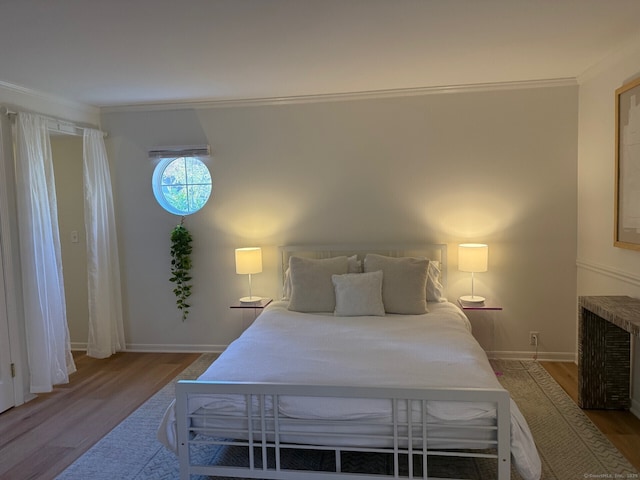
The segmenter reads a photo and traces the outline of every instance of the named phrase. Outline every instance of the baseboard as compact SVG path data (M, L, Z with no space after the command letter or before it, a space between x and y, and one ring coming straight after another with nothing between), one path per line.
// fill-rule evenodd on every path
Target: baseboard
M631 401L631 405L630 412L634 414L637 418L640 418L640 401L632 398Z
M227 347L227 345L204 345L170 344L126 344L126 351L133 352L151 352L174 353L222 353ZM534 360L534 352L528 351L487 351L487 356L491 359L516 360ZM576 354L573 352L538 352L537 360L541 361L576 362ZM87 343L75 342L71 342L71 350L76 351L86 351L87 347ZM640 412L640 404L637 404L637 411Z
M150 352L173 353L220 353L226 349L228 345L202 345L168 344L127 344L125 350L129 352ZM80 342L71 342L71 351L87 351L87 344Z
M137 352L154 352L177 353L222 353L227 347L227 345L213 345L169 344L127 344L126 351Z
M576 354L573 352L538 352L537 358L534 358L535 353L530 351L487 351L487 356L491 359L514 360L532 360L536 359L539 361L576 362Z

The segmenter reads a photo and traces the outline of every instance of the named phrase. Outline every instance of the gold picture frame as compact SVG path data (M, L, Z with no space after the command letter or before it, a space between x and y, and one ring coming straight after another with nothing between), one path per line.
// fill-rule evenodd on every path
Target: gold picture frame
M615 93L615 133L615 209L614 246L634 250L640 250L640 77L617 89Z

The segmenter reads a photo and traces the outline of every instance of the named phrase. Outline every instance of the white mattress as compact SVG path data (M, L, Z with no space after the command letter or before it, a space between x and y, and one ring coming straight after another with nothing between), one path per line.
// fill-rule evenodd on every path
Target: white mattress
M449 302L429 304L429 313L422 315L389 315L382 317L335 317L330 315L304 314L288 311L286 302L273 302L256 320L198 379L241 382L274 382L331 385L425 388L454 388L459 387L502 388L482 349L470 333L470 324L459 308ZM347 421L362 418L386 420L390 415L389 401L379 400L295 397L282 397L278 413L293 418L340 419ZM512 430L511 450L514 462L522 476L527 480L540 478L541 464L530 431L516 404L511 401ZM429 414L439 420L478 423L496 416L492 404L430 402ZM244 397L232 395L190 397L189 412L205 411L226 412L230 417L246 412ZM176 440L175 413L171 405L158 432L160 440L175 451Z

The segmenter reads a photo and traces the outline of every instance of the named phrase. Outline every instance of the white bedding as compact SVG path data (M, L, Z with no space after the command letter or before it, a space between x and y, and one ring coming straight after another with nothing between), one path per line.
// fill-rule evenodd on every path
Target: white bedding
M472 387L483 388L501 388L483 350L470 333L469 322L460 309L448 302L428 304L429 313L422 315L398 315L354 317L339 317L317 314L303 314L287 310L287 302L274 302L256 320L208 369L199 379L241 382L275 382L330 385L426 388ZM389 416L389 402L382 400L340 399L316 399L305 397L282 397L279 413L294 418L319 418L326 419L385 418ZM539 479L541 470L540 460L528 427L516 404L511 401L512 457L517 468L525 480ZM494 405L476 403L470 404L433 402L429 410L430 415L442 420L459 420L474 422L495 416ZM219 395L215 398L200 396L189 400L189 412L205 409L234 415L245 410L244 397ZM173 405L167 411L158 433L161 441L170 448L176 449L175 411Z

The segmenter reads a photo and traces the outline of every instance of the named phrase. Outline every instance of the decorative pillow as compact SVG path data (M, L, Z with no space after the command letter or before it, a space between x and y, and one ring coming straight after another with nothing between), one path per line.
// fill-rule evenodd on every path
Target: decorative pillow
M363 270L362 266L362 262L358 260L357 255L353 255L348 258L348 273L361 273ZM289 300L291 297L291 288L290 268L287 268L285 272L285 277L283 287L283 293L282 300Z
M371 272L379 270L383 270L383 280L382 295L386 313L407 314L423 314L428 312L426 297L427 275L429 261L423 258L407 257L390 257L374 254L367 254L364 261L364 272Z
M336 304L334 315L339 316L363 316L367 315L380 316L385 316L385 310L382 298L383 271L376 271L367 273L349 273L342 275L332 275L332 280L335 291Z
M323 259L310 259L292 256L289 260L289 271L291 283L291 296L288 309L301 312L333 312L335 308L335 295L331 277L335 274L346 274L348 270L348 260L346 256Z
M426 292L427 302L443 302L447 300L444 296L444 289L443 285L439 282L440 274L440 270L437 263L433 261L429 261L427 283Z

